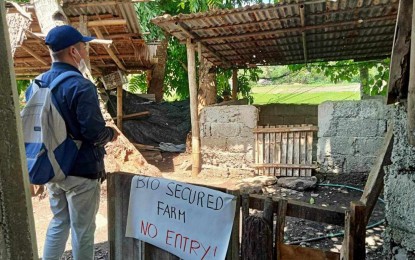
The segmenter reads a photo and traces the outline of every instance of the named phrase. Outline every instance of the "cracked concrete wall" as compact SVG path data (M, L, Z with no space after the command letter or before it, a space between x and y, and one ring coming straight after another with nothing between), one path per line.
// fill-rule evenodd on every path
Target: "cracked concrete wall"
M318 125L319 129L318 134L317 157L317 161L320 167L320 172L327 173L343 174L352 173L368 173L375 161L378 149L382 146L383 140L386 133L388 110L383 101L374 99L374 100L328 102L321 103L318 108Z
M390 259L415 259L415 198L414 194L415 188L415 148L408 143L407 130L407 114L405 106L397 106L392 109L392 117L394 120L394 142L391 160L393 163L385 168L384 189L384 193L386 204L386 220L387 222L385 234L385 254ZM400 256L405 258L398 258Z
M258 125L266 126L267 125L286 125L305 124L309 124L318 125L318 105L298 105L276 104L270 104L268 105L260 105L256 106L259 110L259 118Z
M201 142L202 164L205 165L218 166L222 168L249 168L254 161L254 138L253 129L257 127L258 115L258 108L248 105L240 105L238 106L218 106L206 107L201 111L200 118L200 130Z

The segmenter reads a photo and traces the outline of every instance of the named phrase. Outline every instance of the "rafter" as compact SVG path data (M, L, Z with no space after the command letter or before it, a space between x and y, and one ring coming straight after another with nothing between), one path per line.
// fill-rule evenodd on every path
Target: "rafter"
M109 46L104 45L104 47L108 53L117 65L121 70L126 71L126 69L124 65L122 63L117 56ZM97 37L101 39L105 39L104 38L99 28L97 27L93 27L93 29Z

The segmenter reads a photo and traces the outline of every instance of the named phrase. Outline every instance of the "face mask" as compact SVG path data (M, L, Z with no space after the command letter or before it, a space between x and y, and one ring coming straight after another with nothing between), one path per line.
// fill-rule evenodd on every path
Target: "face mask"
M74 60L77 65L78 69L82 74L86 75L88 71L87 66L84 59L81 56L78 51L78 50L75 49L77 53L77 54L80 58L79 64L77 63L75 59Z

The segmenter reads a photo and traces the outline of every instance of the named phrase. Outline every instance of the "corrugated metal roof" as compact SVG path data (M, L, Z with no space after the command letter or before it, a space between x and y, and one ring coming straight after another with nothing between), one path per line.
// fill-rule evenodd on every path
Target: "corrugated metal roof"
M361 60L386 57L391 53L397 13L398 9L398 0L344 0L330 1L320 0L314 1L286 0L276 4L263 4L234 9L217 10L201 13L172 16L167 15L153 19L152 22L159 26L165 31L184 42L189 38L202 44L202 55L219 67L245 67L253 64L264 65L290 64L321 61L352 59L357 59Z

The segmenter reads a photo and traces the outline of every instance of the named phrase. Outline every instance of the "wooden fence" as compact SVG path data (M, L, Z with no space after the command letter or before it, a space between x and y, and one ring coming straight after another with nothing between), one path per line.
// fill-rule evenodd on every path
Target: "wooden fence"
M314 132L318 131L318 127L311 125L306 125L301 125L258 126L254 129L255 139L255 162L254 166L256 169L258 174L278 176L311 176L312 169L317 168L312 164L313 152L313 138Z
M348 243L363 250L358 250L361 258L350 257L345 259L364 259L364 241L360 237L362 232L354 232L358 226L360 231L365 230L362 225L366 218L356 214L364 212L364 210L352 210L351 213L335 209L317 206L302 202L289 200L277 200L257 195L239 195L239 191L233 191L207 186L203 186L230 193L238 197L234 223L230 240L226 259L230 260L249 259L294 259L301 260L340 259L340 254L311 248L305 248L284 244L283 238L284 234L285 217L289 216L313 221L342 226L348 221ZM124 173L113 173L108 176L108 228L111 260L127 260L134 259L147 260L166 259L175 260L179 258L159 248L132 238L125 237L131 180L135 175ZM254 233L248 234L246 228L249 215L249 209L254 209L264 211L264 218L270 226L268 229L270 237L267 244L260 244L258 238L262 236L262 231L256 228L252 229ZM251 248L247 245L260 245L256 248ZM262 252L267 252L267 257L263 257ZM252 258L247 256L256 255ZM242 229L242 236L239 235ZM240 213L242 208L242 217ZM242 227L240 222L242 218Z

